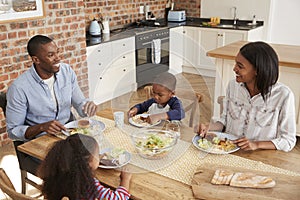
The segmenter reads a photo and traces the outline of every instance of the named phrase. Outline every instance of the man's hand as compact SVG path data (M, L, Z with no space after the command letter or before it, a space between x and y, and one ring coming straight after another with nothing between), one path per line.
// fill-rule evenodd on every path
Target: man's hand
M30 139L38 135L43 132L49 133L50 134L54 134L54 135L59 133L63 130L67 130L66 129L60 122L56 120L54 120L44 123L28 127L25 133L25 137L26 139Z
M66 129L59 121L55 120L51 121L41 124L42 128L41 126L42 132L46 132L50 134L56 134L62 131L62 130L66 130Z
M90 101L88 101L83 107L83 112L88 116L93 116L95 115L97 110L97 106L94 102Z

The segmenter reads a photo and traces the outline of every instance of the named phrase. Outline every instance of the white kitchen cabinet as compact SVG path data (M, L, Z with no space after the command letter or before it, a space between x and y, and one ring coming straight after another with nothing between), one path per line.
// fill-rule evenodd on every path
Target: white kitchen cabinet
M172 28L171 28L169 32L170 33L169 46L170 44L169 53L169 71L174 74L177 74L182 72L183 58L183 28L181 25L180 27Z
M183 30L184 40L183 38L184 44L183 61L183 65L186 66L198 66L200 63L200 54L201 48L200 33L201 33L197 27L185 26Z
M183 64L184 68L183 71L188 72L202 74L200 75L215 77L215 70L216 72L215 63L215 59L207 56L206 53L211 50L218 48L237 41L243 40L250 41L261 40L263 27L261 27L247 31L211 28L188 27L188 26L183 28L183 40L184 44L183 57Z
M299 80L300 76L300 69L298 68L294 68L282 66L280 66L279 69L279 79L278 81L283 83L289 87L293 92L295 98L295 102L296 120L296 132L297 136L300 136L300 95L299 82L295 80Z
M133 37L123 39L105 43L94 46L88 47L87 50L88 74L90 99L94 101L97 105L134 90L136 89L136 83L135 60L135 38Z

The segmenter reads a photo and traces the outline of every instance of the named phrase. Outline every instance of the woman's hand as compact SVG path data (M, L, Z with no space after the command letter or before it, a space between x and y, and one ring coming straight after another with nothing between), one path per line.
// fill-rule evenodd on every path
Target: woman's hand
M208 130L209 126L209 124L202 124L195 126L194 131L199 135L202 137L206 137L205 136Z
M242 149L247 151L249 150L266 149L276 150L276 147L272 141L252 141L244 137L233 141L236 145Z
M254 141L251 141L249 140L245 137L244 137L233 141L234 145L235 144L242 149L247 151L250 150L254 150L258 149L258 142Z

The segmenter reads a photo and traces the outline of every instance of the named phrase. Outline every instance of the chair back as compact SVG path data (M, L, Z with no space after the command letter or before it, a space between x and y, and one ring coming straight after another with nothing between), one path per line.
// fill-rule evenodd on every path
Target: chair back
M1 92L0 95L0 106L2 109L5 116L7 102L6 93L5 92Z
M3 192L13 199L31 200L37 200L37 198L34 198L17 192L14 187L11 181L4 170L2 169L4 168L0 168L0 187Z

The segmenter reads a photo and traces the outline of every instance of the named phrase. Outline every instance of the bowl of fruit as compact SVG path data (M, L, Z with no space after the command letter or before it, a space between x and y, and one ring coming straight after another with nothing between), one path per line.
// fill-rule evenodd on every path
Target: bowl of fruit
M165 157L172 151L178 140L178 135L174 132L169 131L165 130L149 129L143 129L131 134L131 138L133 145L134 145L137 152L141 157L149 159L160 159Z

